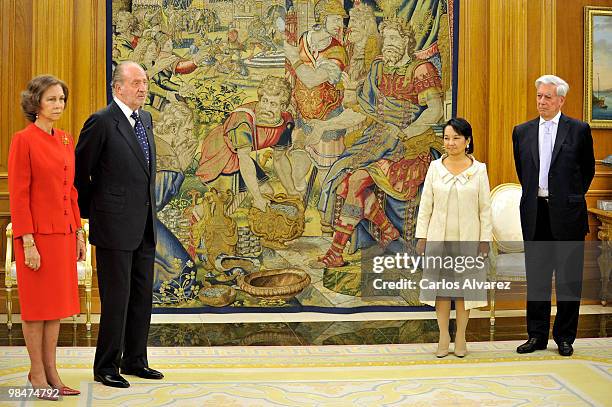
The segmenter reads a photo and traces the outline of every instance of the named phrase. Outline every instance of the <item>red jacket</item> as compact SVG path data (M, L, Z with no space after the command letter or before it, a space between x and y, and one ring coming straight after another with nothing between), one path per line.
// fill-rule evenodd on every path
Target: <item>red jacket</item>
M46 234L60 233L65 234L76 231L81 224L76 190L73 184L74 178L74 141L70 135L60 129L53 129L53 135L48 134L32 123L23 130L14 134L10 147L8 162L8 174L10 209L14 238L33 233Z

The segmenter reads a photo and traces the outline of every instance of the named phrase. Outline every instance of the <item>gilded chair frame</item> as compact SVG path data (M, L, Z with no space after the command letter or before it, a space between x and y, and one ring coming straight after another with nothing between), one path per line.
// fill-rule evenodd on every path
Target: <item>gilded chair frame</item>
M84 221L83 225L85 242L86 242L86 260L79 262L84 269L83 277L79 276L78 285L84 287L85 295L86 328L89 333L91 330L91 313L92 303L91 299L92 279L92 273L93 269L91 261L91 246L89 242L89 223ZM16 278L13 278L11 270L13 266L13 238L12 223L9 223L6 228L7 245L5 263L5 281L6 299L7 321L7 327L9 331L12 329L12 293L17 283Z

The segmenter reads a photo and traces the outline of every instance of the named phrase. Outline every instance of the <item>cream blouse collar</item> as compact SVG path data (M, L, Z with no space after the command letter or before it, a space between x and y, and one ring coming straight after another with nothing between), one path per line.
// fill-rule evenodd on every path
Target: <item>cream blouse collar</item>
M473 175L475 175L478 170L478 166L480 163L471 155L467 155L472 161L472 165L457 175L453 175L446 167L443 163L443 159L447 157L447 154L443 154L441 158L437 160L438 162L438 168L441 178L444 183L448 183L454 180L458 181L462 184L466 184Z

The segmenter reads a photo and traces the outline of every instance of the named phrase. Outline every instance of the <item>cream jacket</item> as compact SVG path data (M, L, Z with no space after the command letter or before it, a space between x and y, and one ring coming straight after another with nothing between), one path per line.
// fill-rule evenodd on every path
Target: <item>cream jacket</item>
M460 217L459 222L460 241L492 241L492 230L490 204L490 191L486 165L472 158L473 164L456 177L450 173L442 163L443 157L431 163L426 175L420 203L415 236L419 238L425 238L430 241L444 241L447 221L447 205L452 184L456 184Z

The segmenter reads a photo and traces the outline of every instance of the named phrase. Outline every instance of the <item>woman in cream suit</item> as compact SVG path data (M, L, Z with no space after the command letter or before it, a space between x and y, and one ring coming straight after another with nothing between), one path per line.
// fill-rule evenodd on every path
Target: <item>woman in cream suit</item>
M436 357L448 356L450 342L449 323L451 300L455 301L457 327L454 354L458 357L464 357L467 352L465 333L468 322L470 309L487 305L485 289L475 289L465 285L467 280L479 282L486 281L484 261L488 254L492 231L490 209L489 186L486 165L477 161L471 154L474 150L471 125L464 119L454 118L447 122L444 128L444 140L445 154L439 159L432 162L426 176L419 209L416 233L418 254L427 254L425 260L429 261L438 256L453 256L453 267L436 265L432 262L423 267L423 278L421 290L421 301L435 307L440 334ZM468 255L476 260L472 265L458 261Z

